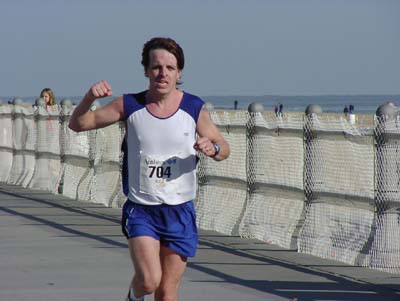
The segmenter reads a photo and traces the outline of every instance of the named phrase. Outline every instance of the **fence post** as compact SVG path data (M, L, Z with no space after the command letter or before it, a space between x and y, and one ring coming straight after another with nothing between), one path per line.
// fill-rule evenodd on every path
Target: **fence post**
M58 191L59 195L63 193L64 179L65 164L65 160L66 146L68 142L67 139L68 124L70 119L71 112L73 105L71 100L69 99L62 99L60 103L61 108L59 117L60 119L60 152L61 174L59 186Z
M395 108L389 104L385 104L378 107L376 111L376 123L375 130L376 156L375 160L376 164L375 171L375 180L376 190L375 204L378 216L379 216L386 210L384 200L387 199L391 190L390 187L389 182L398 182L394 179L390 179L390 176L394 176L388 174L390 164L395 164L395 162L388 162L388 159L386 155L387 149L388 135L387 131L388 123L394 119L395 113Z
M257 160L255 157L255 153L254 151L257 146L255 137L257 133L257 120L264 111L264 108L262 104L253 102L248 107L248 120L246 126L247 131L246 140L247 149L246 150L246 166L247 188L249 196L253 191L256 178L255 171L255 165L257 164Z
M322 114L322 108L318 105L312 104L308 105L305 111L306 116L304 124L304 189L306 200L306 205L309 205L313 200L317 199L315 188L317 187L317 184L321 185L322 181L320 177L321 175L321 171L316 159L318 155L316 151L316 143L317 133L315 129L315 122L318 114Z
M1 130L0 141L0 182L7 182L9 177L12 166L13 158L13 139L12 134L13 130L12 111L11 106L7 105L0 98L0 126Z
M40 110L45 110L46 106L46 101L42 98L37 98L35 101L35 105L36 107L34 113L34 121L36 125L37 130L36 135L36 140L37 142L35 146L35 150L36 154L35 153L35 158L38 159L39 155L39 142L43 140L41 136L46 136L46 128L45 126L42 130L41 128L41 124L39 124L39 121L43 118L47 117L48 116L43 117L41 117L41 113L44 112L39 110L39 107L43 109Z
M17 97L18 98L14 98L12 101L12 103L14 106L17 105L22 106L24 102L22 99Z
M399 228L399 203L398 201L400 176L398 167L399 159L398 139L396 136L400 133L398 124L396 108L390 104L385 104L378 107L376 111L375 140L376 145L375 160L375 189L376 193L375 198L375 209L376 215L371 232L372 242L370 267L381 269L391 272L399 273L400 251L400 243L398 239Z
M46 103L44 99L42 98L37 98L35 101L35 105L38 107L45 107L46 105Z
M22 99L17 97L18 98L14 98L11 102L13 106L11 114L13 125L13 131L12 135L13 139L13 155L15 156L17 150L21 151L23 145L26 141L26 133L24 136L23 125L23 121L21 117L22 115L22 107L24 103ZM16 137L21 137L21 139L16 139Z

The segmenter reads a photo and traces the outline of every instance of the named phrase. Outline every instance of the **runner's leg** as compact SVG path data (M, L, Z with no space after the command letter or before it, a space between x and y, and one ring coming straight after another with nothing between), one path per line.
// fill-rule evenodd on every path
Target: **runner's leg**
M137 298L144 295L153 293L159 285L161 280L161 272L162 274L160 259L160 244L158 240L148 236L140 236L128 240L128 244L132 261L134 266L135 272L131 285Z
M165 246L161 245L160 254L162 270L162 275L161 282L158 288L155 293L155 301L177 301L178 297L179 285L185 269L187 262L186 257L181 256Z

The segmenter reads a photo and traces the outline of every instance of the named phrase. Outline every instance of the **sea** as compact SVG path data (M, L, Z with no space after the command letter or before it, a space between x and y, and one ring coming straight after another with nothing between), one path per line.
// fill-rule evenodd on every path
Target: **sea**
M345 106L353 105L354 109L354 113L367 114L374 114L379 106L391 101L397 106L400 106L400 94L393 95L385 94L380 95L330 95L296 96L272 95L250 96L241 96L237 95L227 96L200 96L204 101L212 104L215 109L225 109L229 110L234 109L243 110L247 110L249 105L253 103L257 103L262 104L265 110L273 111L275 107L282 104L283 112L304 112L308 105L315 104L320 106L323 112L336 113L342 113ZM27 103L34 104L38 96L19 97L17 96L0 96L3 103L11 102L14 98L20 98ZM80 102L83 96L65 96L56 98L58 102L64 99L69 99L76 104ZM110 97L99 100L100 105L104 105L114 98ZM237 105L235 106L235 101Z

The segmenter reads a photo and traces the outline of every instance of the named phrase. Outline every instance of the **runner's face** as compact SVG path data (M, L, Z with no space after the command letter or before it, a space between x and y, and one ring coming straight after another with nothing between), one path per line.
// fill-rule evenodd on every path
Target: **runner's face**
M146 75L149 79L149 89L157 92L161 94L167 94L176 89L176 84L179 79L181 72L178 70L176 57L171 53L166 50L162 49L155 49L150 51L150 61L149 66L146 71Z

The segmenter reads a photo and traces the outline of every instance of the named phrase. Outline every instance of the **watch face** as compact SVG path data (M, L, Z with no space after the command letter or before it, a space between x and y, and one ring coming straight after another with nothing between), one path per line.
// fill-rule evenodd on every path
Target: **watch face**
M215 154L214 156L218 154L220 151L220 146L218 144L214 144Z

